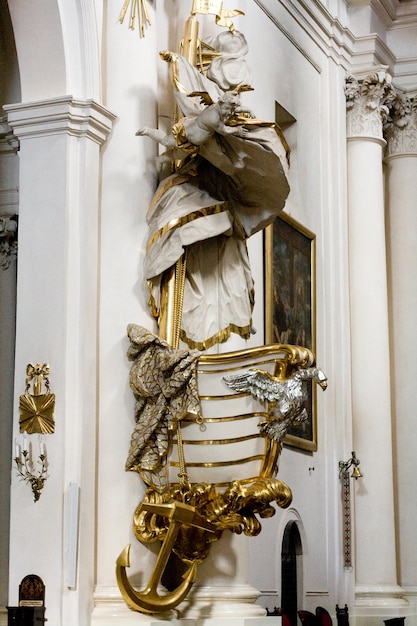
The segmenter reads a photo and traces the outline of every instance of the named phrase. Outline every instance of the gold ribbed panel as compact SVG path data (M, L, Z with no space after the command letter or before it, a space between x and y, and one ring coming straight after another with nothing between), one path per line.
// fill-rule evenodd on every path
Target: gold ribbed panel
M218 395L212 396L204 395L206 396L201 395L200 398L201 401L206 401L227 400L235 400L239 398L247 397L251 395L250 392L243 392L241 393L231 393L223 395Z
M266 412L253 412L251 413L238 415L234 416L212 417L203 417L203 423L213 423L228 422L233 421L244 420L256 417L261 418L267 419L268 415ZM187 416L181 419L181 424L188 423L195 423L195 416Z
M259 475L254 476L241 479L239 481L240 483L245 484L250 484L258 480L259 479ZM227 482L211 482L210 484L215 487L218 488L225 488L230 487L230 481L225 481ZM174 489L178 484L179 486L179 483L172 482L171 485Z
M206 468L221 467L225 467L233 465L239 465L259 460L263 460L264 456L262 455L253 455L255 456L248 457L241 459L231 460L212 462L187 462L186 464L187 468L192 467L202 467ZM175 467L179 467L179 462L171 461L169 466Z
M207 374L216 371L211 367L214 365L230 365L231 367L226 369L229 371L242 367L242 361L249 363L255 359L264 357L264 361L256 364L271 362L271 358L275 361L286 361L291 364L305 366L314 362L314 357L311 351L306 348L297 346L277 344L271 344L269 345L226 353L213 355L202 355L199 360L199 369L202 373ZM223 368L219 368L216 373L227 371ZM211 369L204 369L207 365Z
M260 433L256 433L234 438L221 439L201 440L189 440L183 439L183 444L196 445L220 445L237 443L263 437ZM172 443L177 446L177 441L175 438Z
M312 365L315 361L312 352L302 347L276 344L227 353L211 355L203 355L199 358L197 370L199 382L202 419L201 425L207 425L207 433L202 429L198 433L194 415L185 417L181 420L184 426L183 437L185 467L190 470L189 478L192 484L202 479L218 487L228 487L232 478L249 483L259 478L270 478L276 474L281 445L260 434L258 426L260 422L270 419L266 404L252 399L250 393L234 393L225 387L222 378L229 374L250 369L263 369L282 380L288 379L295 367ZM170 465L173 474L179 466L179 461L175 458L178 446L174 440L173 455ZM223 468L231 468L227 475L232 477L227 481L223 476Z

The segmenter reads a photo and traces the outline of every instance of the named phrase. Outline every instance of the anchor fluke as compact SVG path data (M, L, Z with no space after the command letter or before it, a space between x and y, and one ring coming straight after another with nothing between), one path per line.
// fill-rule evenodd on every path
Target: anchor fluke
M130 550L131 544L128 544L122 551L118 557L116 561L117 566L126 567L130 567Z
M174 502L156 506L148 503L143 504L143 508L164 516L169 520L167 532L158 555L156 563L146 587L142 592L133 588L126 574L126 568L130 566L130 544L127 545L116 560L116 575L119 588L126 603L134 610L146 613L157 613L171 610L184 600L196 579L197 565L195 561L189 563L188 568L183 576L183 582L173 590L161 596L158 592L158 587L179 531L182 525L191 525L203 528L209 532L214 532L214 528L196 513L194 507L181 502Z
M116 571L117 581L123 597L130 608L136 611L150 614L168 611L176 607L187 595L196 579L197 563L192 563L183 577L183 582L173 591L164 595L158 595L157 586L159 581L152 576L145 590L141 591L135 590L130 583L126 573L126 567L130 567L130 544L128 544L120 554L116 562Z
M186 571L182 577L185 581L192 585L196 580L197 576L197 563L193 562L188 570Z

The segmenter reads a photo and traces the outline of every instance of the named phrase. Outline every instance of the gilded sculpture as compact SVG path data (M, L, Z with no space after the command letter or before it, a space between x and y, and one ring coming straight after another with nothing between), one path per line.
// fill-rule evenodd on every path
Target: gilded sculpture
M203 74L180 53L162 52L160 57L169 64L175 99L179 115L170 132L147 128L138 129L137 135L150 137L168 149L156 159L158 163L175 162L174 172L161 179L147 214L149 230L144 267L144 273L149 286L151 307L160 329L170 325L177 326L174 338L165 336L173 346L180 339L191 348L205 350L217 343L226 341L232 332L246 338L251 335L254 289L246 243L248 238L271 223L284 206L289 190L287 177L289 150L282 133L275 123L258 119L241 103L241 96L250 89L251 74L244 58L247 50L246 40L241 33L227 31L213 41L213 59ZM164 322L169 302L166 285L174 268L178 275L176 282L184 281L178 291L177 317Z
M282 508L289 506L293 497L290 488L276 477L278 460L286 430L295 419L302 419L306 395L305 382L313 379L325 390L327 383L326 377L314 364L314 358L309 349L288 345L265 346L240 352L207 356L195 350L172 348L165 340L142 327L131 324L128 328L130 343L128 355L132 362L130 382L136 401L135 410L136 424L125 469L138 472L147 486L144 498L135 511L133 525L135 537L143 543L162 542L154 569L146 588L138 592L129 581L125 570L130 564L130 546L126 546L118 558L116 568L118 583L125 601L132 609L146 613L166 611L179 605L188 595L197 576L197 566L207 557L212 543L221 539L224 530L255 537L261 530L261 520L275 514L275 505ZM219 483L194 480L189 476L195 463L189 461L187 447L200 444L215 448L217 444L227 450L239 437L204 442L206 427L212 423L234 420L240 425L242 419L255 425L250 440L263 442L263 453L252 458L233 461L227 475L233 474L233 463L244 463L258 459L258 475ZM243 416L229 417L221 413L213 417L205 417L198 382L206 366L210 366L217 375L243 369L244 373L222 376L225 398L232 399L250 395L254 398ZM184 571L181 582L167 593L160 594L160 583L171 554L175 554ZM194 424L203 440L194 440L196 434L185 436L186 429ZM249 367L255 360L272 368L272 372ZM202 467L230 465L226 462L215 461L208 463L196 463ZM178 461L172 460L175 447Z
M230 387L238 392L249 392L255 397L264 402L269 401L269 418L259 424L261 432L280 443L284 438L290 426L295 423L301 423L309 417L305 407L308 397L307 380L314 380L324 391L327 387L327 377L318 367L309 367L297 370L285 381L264 371L251 369L243 373L228 376L224 377L225 383Z
M197 566L207 557L211 543L220 540L224 530L255 537L261 530L261 519L273 516L277 507L288 507L292 499L291 489L276 477L278 461L287 427L296 419L303 420L307 380L315 380L324 390L327 378L316 366L311 351L300 346L278 345L208 356L204 350L227 340L232 332L247 338L252 331L253 284L246 245L247 238L269 225L283 208L289 192L288 179L289 149L277 124L257 119L241 102L241 95L251 89L251 72L246 61L247 43L245 37L235 30L228 18L240 11L224 12L220 1L209 4L195 0L179 52L162 52L160 56L169 64L177 111L176 121L168 133L158 129L142 128L135 133L161 143L167 150L156 159L162 177L148 211L149 234L143 271L149 286L152 311L158 322L159 335L134 324L128 325L131 388L135 398L135 424L125 470L138 472L146 485L145 496L136 509L133 524L134 536L142 543L162 542L150 580L143 590L134 589L125 572L130 565L129 544L119 555L116 565L117 582L125 601L134 610L149 614L176 608L186 597L197 577ZM199 41L197 13L216 15L216 23L228 28L209 42ZM182 575L180 582L164 594L159 587L173 554ZM224 451L225 460L192 458L191 449ZM214 390L213 379L217 379L216 400L224 401L214 416L204 414ZM226 452L242 442L251 447L247 457L229 459ZM206 434L210 426L229 425L226 436ZM207 372L211 383L208 397L202 393L200 385ZM248 402L242 413L236 414L239 397ZM233 432L233 424L239 425L239 433ZM212 470L217 478L208 478ZM218 478L224 468L225 478Z

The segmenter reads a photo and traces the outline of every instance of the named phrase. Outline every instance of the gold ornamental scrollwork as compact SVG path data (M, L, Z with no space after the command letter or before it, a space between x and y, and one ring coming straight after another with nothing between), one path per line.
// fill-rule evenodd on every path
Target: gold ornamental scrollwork
M204 355L192 350L173 349L167 342L142 327L131 324L127 330L132 344L127 354L132 361L130 384L136 399L136 426L133 433L126 468L139 473L147 486L144 498L134 512L133 529L136 539L145 544L162 542L148 583L143 590L134 589L126 573L130 563L130 544L125 547L116 561L116 575L123 598L132 609L146 613L155 613L170 610L182 602L189 593L196 578L198 565L208 556L212 542L220 540L224 531L251 536L258 535L262 527L261 520L275 515L276 507L287 508L292 500L291 489L276 476L284 433L294 420L303 418L306 380L314 380L325 390L327 381L323 373L314 366L314 357L309 350L295 346L273 345L220 355ZM257 409L242 415L224 415L205 417L202 404L221 401L227 405L230 399L248 399L251 395L250 406ZM203 482L195 479L194 468L208 476L211 469L226 471L227 476L233 475L239 466L247 464L258 467L256 474L233 480ZM251 440L261 444L260 453L241 459L228 460L228 450L233 443L244 443ZM169 565L175 556L177 570L182 570L183 576L169 593L160 594L159 588L164 576L169 575ZM189 459L189 447L203 449L206 456L214 446L226 453L226 461L217 458L209 462L197 455L197 461ZM217 378L216 396L201 395L196 378L205 376ZM243 421L254 428L251 434L233 436L234 423L239 424ZM228 437L218 437L222 425L232 429ZM207 436L205 429L213 426L217 435L214 439ZM190 440L187 431L190 427L193 433Z

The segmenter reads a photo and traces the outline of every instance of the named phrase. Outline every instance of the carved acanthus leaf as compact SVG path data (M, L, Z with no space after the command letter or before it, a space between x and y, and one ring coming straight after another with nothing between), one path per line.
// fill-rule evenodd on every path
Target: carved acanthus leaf
M359 80L355 77L350 75L346 78L345 91L347 103L347 116L348 136L360 135L382 139L382 126L388 116L388 108L384 102L384 97L391 84L391 77L384 71L378 71L369 75L364 80Z
M408 153L417 154L417 99L408 97L407 94L398 89L392 88L386 98L386 104L389 110L389 114L386 122L384 126L384 131L387 142L387 155L402 154Z
M17 240L17 216L9 216L0 216L0 267L4 270L8 269L13 260L17 259L17 251L18 247Z

